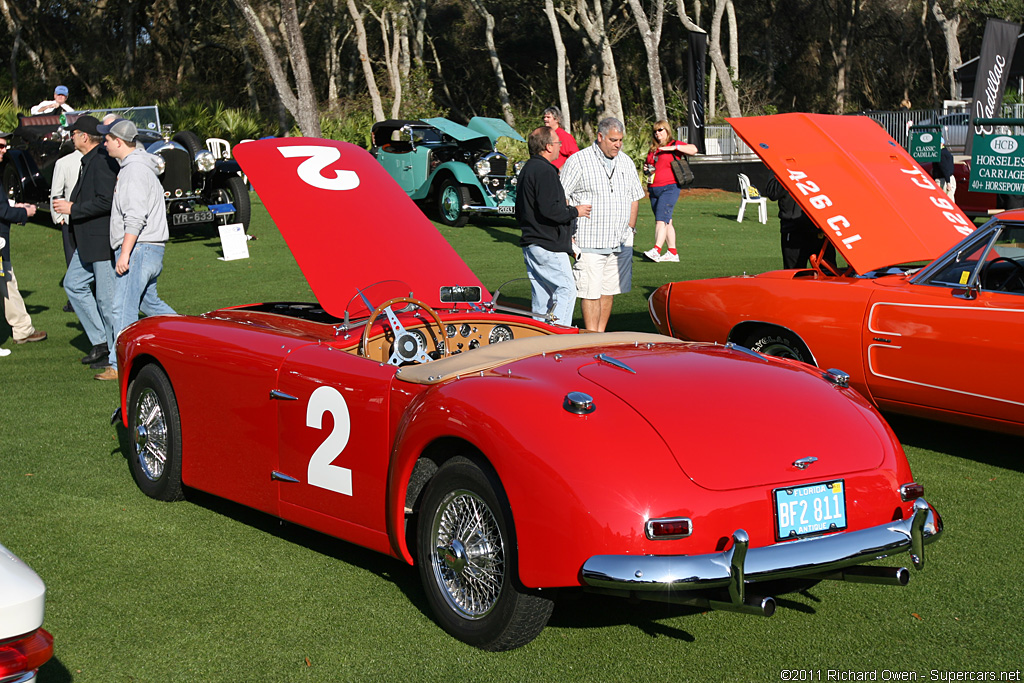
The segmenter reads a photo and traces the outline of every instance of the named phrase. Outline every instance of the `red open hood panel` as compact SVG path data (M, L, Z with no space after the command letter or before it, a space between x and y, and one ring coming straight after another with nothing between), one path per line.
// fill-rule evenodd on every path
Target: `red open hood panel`
M888 266L935 259L975 229L973 224L911 156L871 118L794 113L769 116L727 119L738 134L764 162L855 270L862 273Z
M244 143L233 148L233 152L285 239L321 306L331 315L343 318L345 307L358 290L383 280L400 280L411 285L415 296L429 305L439 305L439 287L455 285L482 286L479 280L432 224L371 155L358 146L340 141L304 138L277 138Z

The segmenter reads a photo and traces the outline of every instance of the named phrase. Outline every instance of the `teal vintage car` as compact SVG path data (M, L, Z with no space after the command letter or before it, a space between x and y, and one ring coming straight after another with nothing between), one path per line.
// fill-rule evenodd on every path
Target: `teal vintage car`
M475 213L514 215L516 178L507 157L496 149L498 138L505 137L520 141L525 141L510 125L500 118L474 117L465 126L443 118L412 120L388 120L376 123L371 130L372 144L371 152L391 176L410 197L424 205L436 207L439 220L446 225L460 227Z

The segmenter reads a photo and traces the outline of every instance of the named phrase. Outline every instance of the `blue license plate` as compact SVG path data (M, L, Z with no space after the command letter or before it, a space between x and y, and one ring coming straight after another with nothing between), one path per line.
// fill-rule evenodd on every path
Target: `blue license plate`
M795 487L777 489L773 491L775 510L777 540L786 540L845 529L847 525L845 502L845 489L843 479Z

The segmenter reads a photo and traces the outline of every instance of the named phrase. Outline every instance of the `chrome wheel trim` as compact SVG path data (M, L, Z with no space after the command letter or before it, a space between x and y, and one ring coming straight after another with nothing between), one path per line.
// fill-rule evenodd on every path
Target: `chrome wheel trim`
M456 186L452 185L448 185L444 190L442 196L442 210L447 220L454 221L458 219L461 208L459 198L459 193Z
M479 495L467 490L457 490L448 494L436 510L431 528L431 562L434 578L443 598L452 610L466 619L475 620L485 617L497 604L505 578L505 559L504 546L497 520L486 502Z
M149 480L156 481L163 475L169 452L167 422L164 410L155 391L147 386L137 398L134 422L132 428L132 436L134 444L135 454L142 471Z

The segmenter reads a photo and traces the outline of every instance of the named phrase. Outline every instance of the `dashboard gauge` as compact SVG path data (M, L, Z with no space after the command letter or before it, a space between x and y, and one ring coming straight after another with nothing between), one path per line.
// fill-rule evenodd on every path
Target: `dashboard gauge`
M491 331L489 337L489 344L495 344L513 339L513 332L507 325L496 325Z
M472 331L471 327L468 323L464 323L459 327L459 332L462 337L469 337Z
M409 330L409 333L414 336L415 336L418 341L420 348L425 351L428 343L425 335L422 331L418 330Z
M447 338L454 338L457 333L457 328L452 324L446 324L445 330Z
M469 344L469 348L470 350L475 349L480 347L480 341L477 339L472 339Z

